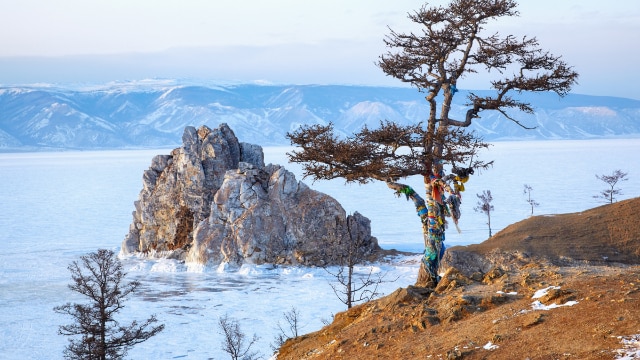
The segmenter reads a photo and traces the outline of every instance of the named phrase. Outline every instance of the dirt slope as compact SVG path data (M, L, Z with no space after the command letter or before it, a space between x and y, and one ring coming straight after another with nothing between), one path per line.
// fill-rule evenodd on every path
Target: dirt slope
M502 263L493 262L490 270L465 275L451 266L435 290L412 287L401 289L381 299L360 305L336 315L333 323L316 332L287 341L280 350L278 359L564 359L613 359L620 354L638 353L631 358L640 358L640 344L633 341L625 351L623 340L640 333L640 268L638 259L640 246L640 199L634 199L575 214L531 218L508 227L488 242L461 249L482 256L498 251L519 255L501 257ZM534 309L532 303L537 300L542 304L557 307L546 310ZM538 299L532 298L540 289L547 289L546 295Z
M464 247L468 250L483 254L486 254L495 249L506 251L519 251L546 258L556 263L563 258L568 258L598 263L603 261L636 264L640 263L640 197L608 205L602 206L578 213L563 214L550 216L535 216L511 225L483 243Z

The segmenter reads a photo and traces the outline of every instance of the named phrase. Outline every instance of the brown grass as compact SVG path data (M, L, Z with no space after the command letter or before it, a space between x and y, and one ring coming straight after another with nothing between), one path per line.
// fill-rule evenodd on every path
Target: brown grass
M360 305L336 315L333 323L316 332L287 341L280 350L278 359L529 359L614 359L615 351L624 348L619 337L640 334L640 246L640 199L634 199L575 214L533 217L512 225L482 244L450 249L448 251L469 251L484 255L497 251L526 253L528 261L523 263L520 255L516 266L512 263L499 264L485 273L468 278L454 268L449 269L435 290L413 287L401 289L381 299ZM551 286L558 286L540 300L547 305L578 301L574 306L564 306L549 310L532 310L532 296L536 291ZM490 342L498 347L492 350L483 348Z

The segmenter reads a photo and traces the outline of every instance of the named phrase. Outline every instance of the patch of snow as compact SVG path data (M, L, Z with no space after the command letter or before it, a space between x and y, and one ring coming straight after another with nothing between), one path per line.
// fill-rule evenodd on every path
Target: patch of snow
M506 293L502 291L497 291L497 294L512 295L516 295L519 293L515 292L510 292Z
M176 260L162 258L154 261L151 267L150 272L158 272L167 273L181 271L184 266L183 264Z
M640 334L636 334L629 336L620 336L618 337L623 345L623 349L620 349L615 351L617 354L615 358L617 360L625 360L640 359Z
M564 306L572 306L578 303L577 301L569 301L563 304L555 304L546 305L537 300L531 304L533 311L542 310L548 310ZM532 299L537 299L541 298L548 294L549 290L555 289L559 290L561 288L558 286L549 286L549 287L536 291L532 297ZM526 310L521 312L527 312Z
M198 273L203 273L207 267L203 264L191 262L188 262L186 263L185 263L187 270L187 272Z
M487 350L491 351L496 349L500 346L494 344L490 341L482 347L486 350Z
M229 266L229 264L225 262L221 262L218 266L216 272L219 273L224 273Z
M536 291L532 297L532 299L537 299L543 297L548 294L548 291L554 289L560 289L560 287L558 286L549 286L549 287Z
M579 112L586 115L599 116L608 116L612 117L617 115L616 111L615 111L608 107L602 106L585 106L581 107L568 107L567 110L571 110Z
M545 305L540 302L540 301L536 300L531 304L533 310L548 310L564 306L572 306L578 303L577 301L569 301L563 304L555 304Z

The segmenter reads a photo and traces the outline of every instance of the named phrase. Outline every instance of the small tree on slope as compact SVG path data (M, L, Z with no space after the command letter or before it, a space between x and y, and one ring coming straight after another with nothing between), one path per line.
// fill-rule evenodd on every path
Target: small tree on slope
M609 185L609 189L602 190L598 195L593 197L597 199L603 199L608 203L612 204L615 199L615 196L622 195L621 189L615 187L617 183L623 181L627 181L627 175L629 174L619 170L615 170L611 175L602 174L604 175L595 175L597 179L602 181Z
M492 163L480 161L475 155L489 145L466 129L484 111L498 111L506 120L526 128L511 115L510 109L533 113L531 105L511 95L529 91L535 92L552 91L564 97L579 76L561 58L539 48L537 40L529 37L517 38L512 35L503 36L493 32L485 34L484 27L489 21L518 15L516 2L511 0L455 0L445 7L431 7L427 5L408 15L409 20L421 27L418 33L398 33L392 30L384 40L390 51L380 57L378 65L385 73L413 86L425 94L430 110L424 123L404 125L384 120L377 129L364 128L359 132L346 138L339 138L334 132L332 124L304 126L286 136L299 148L289 154L290 161L304 164L304 174L315 179L343 178L348 182L366 183L373 180L383 181L398 194L403 194L413 202L422 223L425 251L416 285L431 286L436 285L439 262L444 250L446 216L451 217L456 225L460 214L459 208L463 183L475 170L489 167ZM492 81L493 95L481 96L472 93L468 95L467 110L463 119L459 120L450 117L452 101L459 81L480 71L492 72L498 76ZM424 198L409 186L397 181L413 175L422 175L425 187ZM445 165L450 165L452 174L445 174Z
M476 194L479 199L475 208L473 209L477 212L484 213L487 217L487 223L489 230L489 237L492 237L491 220L491 213L494 209L494 207L491 203L493 199L490 190L484 190L482 194Z
M284 326L278 320L277 324L277 328L278 332L275 337L274 342L271 346L272 350L276 351L289 339L297 338L299 336L300 324L301 315L299 310L295 307L291 307L289 311L283 312L283 316L286 323Z
M75 304L69 303L53 308L57 313L69 315L76 321L72 324L60 326L59 334L71 337L65 351L65 359L94 359L99 360L123 358L129 348L150 338L164 329L164 325L151 326L158 321L153 315L143 323L133 322L127 326L121 326L114 316L124 307L123 302L127 296L134 292L140 284L135 281L127 283L123 282L125 275L121 264L112 250L101 249L96 252L81 257L81 262L73 261L68 268L72 275L73 283L69 285L70 289L88 298L89 304Z
M356 265L364 263L368 254L366 250L368 247L366 241L360 235L361 233L358 228L358 224L353 215L347 216L347 233L345 251L338 256L338 266L336 271L332 271L329 266L324 268L337 282L330 284L337 298L350 309L355 304L361 302L367 302L379 296L378 286L385 282L383 273L374 273L372 267L366 276L357 276L354 272Z
M534 208L540 205L538 202L531 198L531 194L533 190L533 189L530 185L526 184L524 184L523 194L528 196L525 200L529 205L531 208L531 216L533 216Z

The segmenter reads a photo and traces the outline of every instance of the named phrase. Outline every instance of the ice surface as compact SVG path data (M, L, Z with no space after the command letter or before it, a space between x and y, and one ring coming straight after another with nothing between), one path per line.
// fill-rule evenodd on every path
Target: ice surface
M53 312L54 306L83 300L66 288L70 281L67 265L81 255L103 248L117 251L132 219L133 204L142 186L142 174L155 154L169 154L169 149L158 150L43 153L0 153L0 245L0 359L43 359L60 358L67 339L56 334L59 326L71 320ZM295 307L301 312L302 334L317 330L337 312L345 309L329 286L330 277L324 270L298 267L246 266L240 268L192 266L171 260L152 260L132 257L123 260L129 276L142 282L142 291L127 302L120 318L124 322L155 314L166 327L165 331L134 348L127 357L134 359L208 358L223 359L217 325L218 317L225 314L237 319L245 333L260 335L259 349L267 359L281 314ZM447 245L476 243L485 240L488 234L484 216L472 210L477 201L476 194L488 189L494 197L493 233L512 223L526 218L530 211L522 193L523 183L533 186L532 196L540 205L533 214L548 214L581 211L600 204L591 197L606 187L593 175L609 173L616 169L628 171L630 181L620 183L624 199L640 195L640 142L636 140L592 140L586 141L497 142L485 156L496 161L494 168L472 177L466 185L460 223L462 234L447 232ZM394 196L384 184L346 185L340 181L307 182L311 187L332 195L350 212L358 211L372 220L372 231L383 247L421 252L420 222L410 202ZM389 272L388 279L399 279L383 286L382 291L388 293L415 281L419 256L392 259L391 264L375 264L374 271ZM266 162L285 164L299 176L299 167L286 163L285 148L265 148ZM415 177L407 183L420 190L421 179ZM369 272L367 266L358 269L361 274Z

